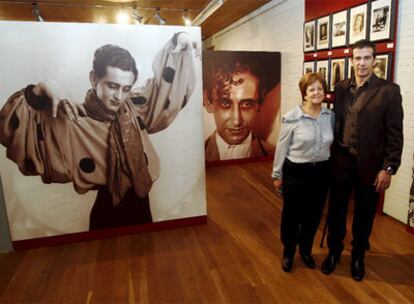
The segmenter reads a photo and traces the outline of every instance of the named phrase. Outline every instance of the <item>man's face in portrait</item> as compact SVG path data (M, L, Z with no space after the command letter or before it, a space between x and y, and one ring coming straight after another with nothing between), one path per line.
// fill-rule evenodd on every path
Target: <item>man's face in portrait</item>
M358 77L364 78L369 76L373 71L375 60L373 53L373 49L368 47L364 47L366 48L360 48L362 49L357 48L353 50L353 54L352 61L355 75Z
M128 96L135 81L135 77L133 71L126 71L116 67L108 66L106 69L106 75L98 79L92 71L91 74L91 81L92 85L96 92L97 96L102 103L105 107L107 109L114 112L117 112L121 104L125 102Z
M211 100L207 101L206 106L208 112L213 114L218 133L224 141L230 145L234 145L241 144L248 136L252 130L259 105L259 81L257 77L248 72L241 72L233 75L230 84L226 85L224 90L218 91L214 88L212 89Z

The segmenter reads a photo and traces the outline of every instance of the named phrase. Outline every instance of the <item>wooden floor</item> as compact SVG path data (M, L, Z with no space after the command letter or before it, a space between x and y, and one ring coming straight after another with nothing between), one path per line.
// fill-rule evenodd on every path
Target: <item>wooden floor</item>
M206 225L68 245L0 255L0 302L11 303L15 302L122 303L328 303L414 303L414 236L405 231L404 225L386 216L377 216L371 241L371 249L366 258L367 275L364 281L356 282L349 276L350 248L348 238L345 252L335 272L329 276L323 275L319 269L327 250L318 246L322 234L319 230L314 248L314 256L318 266L316 270L306 269L298 257L295 261L293 272L287 275L280 269L281 249L279 233L281 202L274 192L269 178L271 162L207 168L208 221Z

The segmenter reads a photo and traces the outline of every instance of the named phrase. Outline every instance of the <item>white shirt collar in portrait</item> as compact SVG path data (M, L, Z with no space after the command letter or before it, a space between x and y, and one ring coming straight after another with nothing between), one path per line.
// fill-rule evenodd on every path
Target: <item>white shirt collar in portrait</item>
M225 142L219 135L218 133L215 134L215 138L219 153L220 157L220 160L238 159L250 157L252 146L252 133L250 132L248 136L242 143L235 145L230 145Z

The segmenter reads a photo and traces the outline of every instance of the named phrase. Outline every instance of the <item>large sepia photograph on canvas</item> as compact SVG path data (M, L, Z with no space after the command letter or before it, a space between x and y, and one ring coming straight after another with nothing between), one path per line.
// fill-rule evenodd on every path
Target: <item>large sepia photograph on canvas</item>
M12 241L148 223L206 215L204 172L202 110L202 84L201 61L199 47L201 43L199 28L174 27L15 22L0 22L0 47L2 55L0 61L0 171Z
M226 160L259 158L273 155L279 129L280 111L280 53L272 52L208 51L203 53L203 89L204 119L205 157L207 162L213 162Z

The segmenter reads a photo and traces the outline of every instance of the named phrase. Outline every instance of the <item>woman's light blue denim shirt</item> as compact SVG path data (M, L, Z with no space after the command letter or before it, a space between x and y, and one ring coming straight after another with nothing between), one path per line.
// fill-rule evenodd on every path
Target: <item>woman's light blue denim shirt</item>
M284 162L286 158L295 163L302 163L326 161L330 156L330 147L333 141L334 113L328 109L322 107L319 117L313 117L303 112L299 105L295 109L287 113L282 119L282 124L278 143L276 147L272 173L271 175L273 179L282 179L282 170Z

